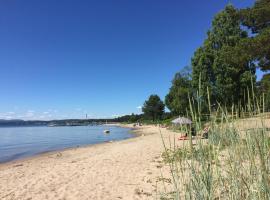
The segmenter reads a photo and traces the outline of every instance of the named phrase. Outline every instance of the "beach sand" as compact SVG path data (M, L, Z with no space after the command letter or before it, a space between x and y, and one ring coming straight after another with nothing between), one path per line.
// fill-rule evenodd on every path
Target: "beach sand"
M18 199L22 200L27 199L43 200L44 199L78 199L82 200L87 199L103 200L124 199L155 199L158 192L163 186L161 179L165 177L169 177L169 168L162 163L161 155L164 149L159 129L167 142L169 137L173 140L175 134L171 131L153 126L143 126L134 131L140 136L131 139L120 141L71 149L43 154L30 158L3 164L0 164L0 199Z

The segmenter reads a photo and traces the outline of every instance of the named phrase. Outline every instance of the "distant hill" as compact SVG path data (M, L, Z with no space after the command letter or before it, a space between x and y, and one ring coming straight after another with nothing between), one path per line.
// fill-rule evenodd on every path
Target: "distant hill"
M34 126L47 125L48 123L49 122L43 121L26 121L18 119L4 120L6 119L0 119L0 126L3 126L1 127L6 126Z
M35 120L25 121L27 120L14 119L8 120L4 119L0 119L0 127L7 127L26 126L79 126L95 124L102 124L108 122L119 122L119 119L117 118L113 119L71 119L55 120L45 121Z
M16 122L23 121L25 120L15 119L8 120L4 119L0 119L0 122Z

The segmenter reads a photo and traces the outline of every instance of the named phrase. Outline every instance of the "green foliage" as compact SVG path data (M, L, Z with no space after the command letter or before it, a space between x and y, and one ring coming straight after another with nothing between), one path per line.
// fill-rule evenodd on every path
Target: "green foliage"
M246 62L237 62L233 63L226 59L231 53L231 49L235 47L241 40L247 37L247 33L240 28L240 20L238 16L238 12L232 5L228 5L225 9L216 15L212 23L212 28L209 30L207 39L205 41L203 46L197 49L192 59L192 84L195 90L200 92L202 99L202 108L207 107L207 100L208 96L207 87L210 93L209 97L214 102L216 101L222 105L226 105L230 107L233 104L237 104L241 98L243 100L244 93L249 86L255 81L255 67L252 63Z
M270 74L265 74L262 78L260 82L259 83L259 87L260 95L264 97L264 104L266 111L269 111L270 109Z
M142 111L144 112L145 116L151 118L152 120L153 121L160 120L162 116L164 113L165 106L164 104L158 95L151 95L148 100L146 100L143 106Z
M169 91L165 99L165 105L169 108L173 115L185 115L188 110L189 99L193 103L198 103L200 110L205 113L219 105L229 108L236 104L239 110L243 107L248 104L247 100L251 89L256 93L263 93L255 89L264 90L265 95L265 99L269 99L268 93L261 87L254 87L256 80L256 67L260 67L264 71L270 70L270 0L258 0L252 8L237 10L231 5L226 6L226 8L215 16L212 22L212 26L208 33L203 45L196 50L191 61L192 69L191 75L180 72L176 73ZM266 109L269 109L268 105L270 100L265 100ZM207 101L211 98L211 102Z
M214 72L213 70L213 66L215 55L214 51L210 48L207 47L209 46L204 46L197 49L192 59L192 84L193 88L197 91L200 87L202 88L201 93L202 96L205 101L207 98L207 89L208 87L211 92L212 90L211 94L214 94L214 90L215 84L214 86L215 80ZM214 99L214 98L215 97L211 98Z
M141 116L142 115L136 115L133 113L132 113L129 118L128 121L128 122L133 123L138 122L140 120Z
M251 129L249 126L249 121L245 121L234 119L230 120L231 116L227 114L226 109L220 109L213 116L208 124L210 128L209 136L208 140L198 138L194 141L184 142L180 145L173 143L169 140L169 144L167 146L162 137L165 150L162 156L163 160L170 168L171 176L165 178L172 179L173 189L175 195L174 199L261 199L268 200L270 197L270 180L269 176L270 172L269 158L270 144L269 131L263 122L260 126L255 122ZM257 117L257 119L253 117L249 120L260 122L268 119L261 117ZM217 123L216 116L221 116L220 123Z
M239 13L244 25L245 25L252 30L253 33L259 33L264 30L264 29L269 28L270 14L270 0L257 0L252 8L249 8L240 10L240 13Z
M174 79L173 79L171 88L170 88L169 92L165 98L165 103L168 108L174 115L185 114L187 109L189 105L189 96L191 91L191 85L190 74L189 72L185 73L185 71L181 71L181 72L176 73Z
M240 138L239 133L234 129L230 129L226 128L224 129L216 129L215 128L214 133L209 134L209 143L215 145L219 145L221 149L228 147L232 145L236 145L240 140Z
M269 157L270 147L269 130L265 126L265 111L270 110L270 74L265 74L255 88L256 74L256 66L265 71L270 70L270 0L257 0L252 8L238 10L229 4L225 9L216 15L208 32L207 37L202 46L196 50L192 59L192 79L186 79L181 73L177 73L166 99L166 105L175 114L185 114L188 108L193 121L193 126L201 130L204 115L208 117L210 129L207 140L197 138L195 144L192 140L181 143L181 148L170 141L167 147L162 137L165 150L162 156L170 169L174 186L174 199L270 199L270 172ZM256 126L248 123L242 127L242 121L236 119L241 116L250 116L252 121L257 120ZM189 105L183 98L186 94L190 94ZM190 81L191 88L187 89L188 85L185 81ZM208 106L209 113L204 112ZM215 104L215 110L211 109ZM252 126L251 129L244 126Z
M239 13L239 17L241 20L243 25L250 29L252 31L252 35L248 38L244 40L241 40L239 44L233 51L234 56L233 59L237 56L240 56L242 60L246 60L246 61L250 60L257 63L258 67L259 67L264 71L270 70L270 0L257 0L252 8L242 9Z
M163 160L165 163L180 162L187 160L194 159L197 161L203 161L203 159L207 159L206 158L211 160L214 159L214 150L212 145L208 145L207 147L206 145L201 147L199 148L201 149L192 149L187 147L179 148L174 150L166 149L166 151L162 153L162 156Z
M132 123L141 122L143 119L143 115L141 114L136 114L132 113L131 115L126 115L122 116L112 119L108 119L108 121L113 122L118 122L122 123L123 122L128 123Z

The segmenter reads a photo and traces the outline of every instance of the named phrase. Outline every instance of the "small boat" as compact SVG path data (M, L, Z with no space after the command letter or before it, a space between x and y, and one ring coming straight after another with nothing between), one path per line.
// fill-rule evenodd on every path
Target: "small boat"
M110 132L111 131L107 130L102 131L107 134L110 133Z
M57 125L58 124L51 123L46 125L49 127L56 127Z

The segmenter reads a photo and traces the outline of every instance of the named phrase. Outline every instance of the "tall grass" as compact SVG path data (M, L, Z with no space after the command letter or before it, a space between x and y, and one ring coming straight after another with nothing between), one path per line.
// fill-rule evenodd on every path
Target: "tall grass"
M210 129L208 139L196 139L196 145L192 142L186 142L187 145L180 148L172 145L166 146L164 141L165 150L163 154L164 162L169 165L172 182L174 190L169 193L162 195L161 199L194 199L203 200L207 199L211 200L222 199L247 199L270 200L270 148L269 129L266 128L264 110L264 100L257 99L253 92L250 96L250 90L248 93L248 104L244 107L239 107L233 106L229 109L219 106L215 112L212 111L209 97L208 102L210 112L209 123ZM199 129L203 128L203 123L201 119L200 104L195 106L192 99L190 102L191 115L195 126ZM253 118L249 119L257 122L257 126L250 126L250 121L246 122L240 118L244 116ZM248 110L248 113L244 112Z

